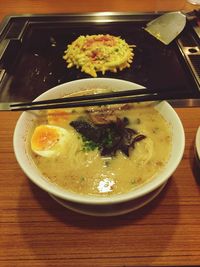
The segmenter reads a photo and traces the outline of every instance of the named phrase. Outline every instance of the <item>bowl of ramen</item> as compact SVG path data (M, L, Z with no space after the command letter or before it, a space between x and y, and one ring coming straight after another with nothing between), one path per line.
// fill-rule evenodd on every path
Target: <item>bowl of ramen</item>
M37 111L27 111L22 113L15 127L13 144L16 158L22 169L31 181L47 192L62 205L85 214L105 216L122 214L138 208L144 205L154 198L162 189L179 164L184 153L185 139L183 126L177 114L167 101L154 102L134 103L72 108L56 109ZM105 92L143 88L141 85L122 80L107 78L89 78L66 83L53 88L40 95L36 100L42 100Z

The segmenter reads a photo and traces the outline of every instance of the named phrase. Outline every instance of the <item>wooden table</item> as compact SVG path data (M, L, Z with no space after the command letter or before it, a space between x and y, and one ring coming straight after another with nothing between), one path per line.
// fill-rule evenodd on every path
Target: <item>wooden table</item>
M185 129L186 141L184 156L179 166L160 195L145 207L129 214L117 217L99 218L82 215L72 212L59 205L44 192L30 182L20 168L14 156L12 141L14 128L20 113L0 112L0 266L5 267L20 266L18 267L37 266L44 267L69 266L79 267L99 266L103 267L112 266L183 266L200 265L200 174L194 164L194 140L197 128L200 124L200 107L194 108L177 108L176 110L182 121ZM0 19L11 13L39 13L105 11L147 11L154 10L155 1L108 0L94 1L63 0L51 1L24 0L18 1L0 0ZM162 5L162 9L176 9L174 2L178 7L182 1L163 1L168 7Z

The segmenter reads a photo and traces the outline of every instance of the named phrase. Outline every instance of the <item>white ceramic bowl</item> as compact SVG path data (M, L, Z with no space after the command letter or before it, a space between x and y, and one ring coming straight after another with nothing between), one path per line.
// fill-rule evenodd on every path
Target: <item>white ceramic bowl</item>
M183 126L178 116L173 108L165 100L156 105L156 108L172 126L173 137L172 138L172 150L170 158L168 162L161 172L152 180L134 191L123 194L106 197L85 196L66 191L59 188L44 179L34 164L27 150L28 134L31 129L32 128L37 117L37 111L30 111L23 112L18 121L14 133L14 151L18 162L22 169L29 178L33 182L41 188L57 198L64 200L72 202L70 203L75 203L91 205L110 205L134 200L143 197L162 186L171 176L177 167L182 158L185 144L185 138ZM37 100L41 100L62 97L68 93L91 88L107 88L117 90L141 88L143 87L128 81L106 78L92 78L79 80L66 83L49 90L38 97Z

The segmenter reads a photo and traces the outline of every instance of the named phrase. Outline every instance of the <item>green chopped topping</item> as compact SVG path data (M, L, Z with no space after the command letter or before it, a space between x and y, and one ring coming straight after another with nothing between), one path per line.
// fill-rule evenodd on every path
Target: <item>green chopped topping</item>
M130 184L134 184L132 185L136 184L136 182L134 178L132 178L130 182L132 183Z
M135 122L136 124L140 124L141 122L141 121L138 117Z
M80 182L84 182L85 180L84 176L83 178L82 176L80 179Z
M83 143L83 151L85 152L94 151L97 147L98 149L98 143L97 145L94 141L86 139L83 135L82 137Z
M112 133L111 129L108 128L107 130L107 134L103 140L102 139L102 144L108 146L106 147L111 147L113 143L114 134Z
M108 167L109 166L111 162L108 160L105 161L105 166Z

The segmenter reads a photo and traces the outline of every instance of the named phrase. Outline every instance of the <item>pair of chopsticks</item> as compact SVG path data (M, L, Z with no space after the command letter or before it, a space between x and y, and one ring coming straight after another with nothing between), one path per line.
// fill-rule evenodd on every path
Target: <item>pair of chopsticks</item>
M153 101L170 100L181 99L200 98L200 92L192 92L188 90L184 91L178 90L171 91L163 90L162 91L154 89L148 89L140 89L120 91L105 93L86 95L71 97L67 97L55 99L38 101L30 102L10 103L9 107L11 111L16 111L37 110L48 109L67 108L78 107L91 106L95 106L111 104L119 104L137 102Z

